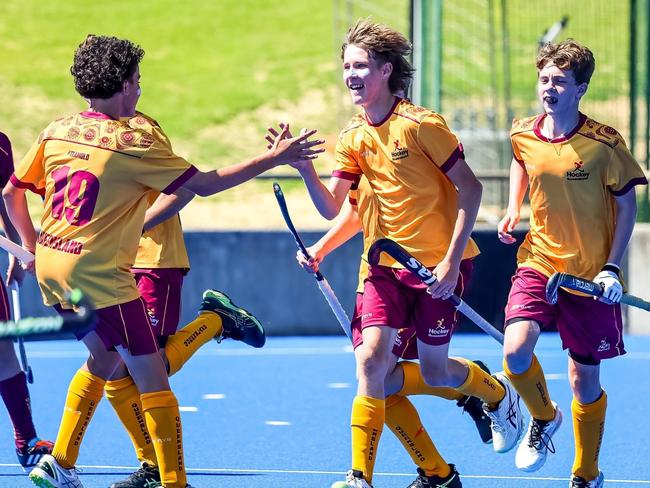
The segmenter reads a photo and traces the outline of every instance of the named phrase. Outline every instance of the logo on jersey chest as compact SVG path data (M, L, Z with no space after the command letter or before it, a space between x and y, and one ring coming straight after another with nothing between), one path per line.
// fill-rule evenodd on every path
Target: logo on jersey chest
M402 146L400 146L400 144L399 140L397 140L393 141L395 147L394 151L391 152L391 159L394 161L408 157L409 153L408 154L408 149Z
M575 168L572 170L566 172L566 176L567 180L585 180L589 178L590 173L582 168L584 163L580 160L573 162Z

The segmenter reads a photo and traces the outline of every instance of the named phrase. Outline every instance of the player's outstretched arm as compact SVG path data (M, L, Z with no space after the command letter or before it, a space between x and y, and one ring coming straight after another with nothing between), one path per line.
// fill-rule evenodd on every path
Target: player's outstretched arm
M324 150L321 146L324 141L320 140L307 141L312 136L318 131L310 130L301 135L293 138L278 137L270 150L263 154L244 162L208 172L198 172L181 186L201 196L209 196L239 185L270 169L283 164L289 164L304 160L316 159Z
M325 186L321 181L310 159L304 159L290 164L298 170L305 183L312 201L319 212L326 219L331 220L335 218L339 213L346 196L352 184L350 181L334 177L330 179L328 186ZM279 123L279 131L271 127L268 129L268 133L265 139L271 144L277 144L278 140L291 136L291 134L288 123ZM305 134L305 129L302 129L301 135Z
M145 232L179 213L193 198L195 194L187 189L181 188L171 195L160 194L150 207L146 211L143 229Z
M514 229L520 220L520 211L528 187L529 181L528 175L525 169L518 161L513 158L511 163L509 181L509 201L505 216L501 220L498 224L498 237L500 241L506 244L512 244L517 241L511 234Z
M344 205L333 227L329 229L327 233L313 245L307 248L308 253L312 258L307 260L301 251L297 251L296 258L299 264L309 273L314 273L318 271L320 265L326 256L346 242L363 229L362 228L356 207L348 202Z

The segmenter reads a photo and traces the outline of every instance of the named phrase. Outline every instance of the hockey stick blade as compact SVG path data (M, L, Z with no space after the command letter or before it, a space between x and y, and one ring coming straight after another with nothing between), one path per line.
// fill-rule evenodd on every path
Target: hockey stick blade
M346 313L331 287L320 271L313 273L320 290L344 332L352 340L350 321ZM274 181L273 186L274 193L285 222L298 248L306 259L311 259L311 258L290 217L285 197L279 184Z
M64 313L58 316L22 318L17 322L12 321L0 322L0 339L10 339L27 338L31 340L42 340L68 338L75 332L93 325L96 317L92 306L79 290L73 290L70 296L70 302L77 308L77 312Z
M382 238L373 243L368 252L368 262L372 265L377 265L380 261L381 253L385 252L419 278L425 285L431 285L436 282L436 278L430 270L419 262L419 261L398 244L390 239ZM447 300L460 312L473 322L486 333L503 345L504 339L503 334L488 322L457 295L452 294Z
M551 304L557 303L559 288L565 288L584 293L596 297L601 297L603 293L603 289L601 285L588 280L583 279L567 273L554 273L549 280L547 284L546 293L547 302ZM624 304L645 310L650 312L650 302L636 296L624 293L621 298L620 302Z

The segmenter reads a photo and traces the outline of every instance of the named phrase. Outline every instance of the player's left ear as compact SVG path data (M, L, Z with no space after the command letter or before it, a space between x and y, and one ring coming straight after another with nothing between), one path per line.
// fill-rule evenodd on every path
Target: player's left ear
M588 83L585 82L577 86L577 93L578 99L580 99L585 95L588 88Z
M382 75L386 78L390 78L391 75L393 71L393 66L391 62L386 62L382 67Z

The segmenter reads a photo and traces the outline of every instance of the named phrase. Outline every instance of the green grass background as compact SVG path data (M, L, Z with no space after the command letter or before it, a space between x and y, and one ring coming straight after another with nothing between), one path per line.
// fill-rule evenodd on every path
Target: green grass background
M119 0L107 3L72 0L3 0L0 25L0 129L12 138L17 160L51 119L85 106L74 90L69 70L74 50L88 33L117 35L136 41L147 51L141 67L143 94L138 108L156 118L170 136L177 151L204 169L239 161L264 151L264 128L284 118L299 126L316 127L332 141L343 121L352 111L340 81L338 53L345 27L354 19L369 15L403 30L407 28L408 0L288 0L280 3L261 0L155 0L140 2ZM591 45L599 65L586 104L600 104L605 114L621 111L630 88L626 85L628 62L628 2L553 0L541 4L520 0L508 0L513 106L518 116L534 107L535 59L536 41L543 29L566 13L571 19L563 36L572 36ZM451 118L454 110L480 108L491 95L493 78L500 94L504 87L502 70L491 70L491 62L502 64L500 45L496 45L495 58L490 59L487 5L495 4L496 38L500 44L500 2L483 0L444 0L444 113ZM193 203L183 216L190 227L260 227L281 225L267 181L252 182L227 193ZM286 183L300 226L321 227L326 225L309 205L299 183ZM332 160L324 157L318 169L328 172Z

